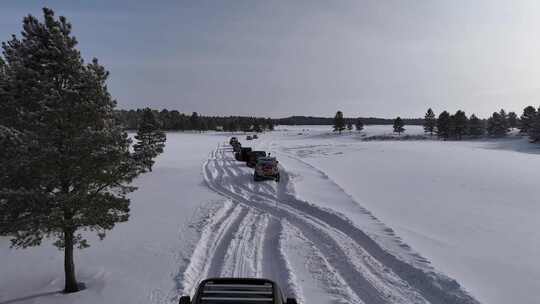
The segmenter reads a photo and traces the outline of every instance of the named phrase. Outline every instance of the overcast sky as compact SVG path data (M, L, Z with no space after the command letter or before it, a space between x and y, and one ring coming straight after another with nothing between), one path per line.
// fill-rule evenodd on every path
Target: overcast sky
M111 73L109 88L121 108L145 107L177 109L183 112L195 111L209 115L230 115L235 114L280 117L294 114L331 116L340 108L346 116L421 117L429 106L438 113L445 109L452 111L459 109L485 116L501 108L521 112L525 105L540 105L540 0L499 0L397 1L350 1L340 0L272 1L268 0L188 1L14 1L3 0L0 4L0 40L6 41L12 33L20 34L22 17L29 13L41 16L40 7L48 6L71 21L83 55L87 59L97 57Z

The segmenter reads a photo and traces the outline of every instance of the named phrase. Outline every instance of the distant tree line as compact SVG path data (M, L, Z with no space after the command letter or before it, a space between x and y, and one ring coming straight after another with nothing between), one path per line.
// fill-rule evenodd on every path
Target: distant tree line
M424 119L420 120L425 132L445 140L451 139L460 140L465 137L470 138L476 138L484 136L495 137L504 137L513 129L519 128L519 134L529 137L530 142L540 142L540 108L537 109L532 106L527 106L520 117L514 112L507 112L503 109L493 113L488 119L482 119L473 114L468 117L463 110L459 110L452 114L447 111L442 112L437 116L430 107L425 114ZM363 129L364 124L369 124L366 120L371 121L365 118L355 118L357 119L344 118L343 111L337 111L333 119L314 117L295 116L294 122L306 123L315 122L319 122L319 124L326 124L329 119L333 127L333 131L340 133L346 129L351 131L354 125L359 132ZM393 120L387 119L375 119L382 120L386 123L391 122L394 132L400 134L407 130L403 127L408 124L418 124L419 119L403 119L399 116ZM291 118L279 120L289 124Z
M151 110L161 125L161 129L169 131L186 131L190 130L203 131L215 130L213 131L247 131L260 132L274 129L274 120L267 118L240 116L230 116L226 117L212 116L203 116L194 111L191 115L182 113L176 110L170 110L164 109L160 111ZM118 122L123 125L125 129L130 130L138 129L144 113L145 109L139 109L135 110L119 110L115 112Z
M275 119L274 120L275 125L334 125L335 121L335 117L324 117L302 116L293 116L285 118ZM342 117L346 127L350 123L354 126L359 118L362 121L363 125L393 125L394 119L379 118L371 117L366 117L352 118ZM422 118L405 118L401 120L403 120L404 124L409 125L422 125L424 121Z
M359 117L355 119L345 119L342 111L337 111L332 121L333 131L341 133L343 130L347 129L349 132L353 130L353 125L357 131L362 131L364 127L364 122L370 119ZM405 120L398 116L398 117L392 120L388 119L376 119L379 120L383 120L386 122L391 122L394 132L400 135L405 131ZM417 123L417 119L410 119L408 120ZM373 121L374 119L370 120Z
M363 130L364 126L363 120L362 118L350 119L345 119L342 111L337 111L334 117L333 122L333 130L334 132L338 132L340 133L346 129L349 131L349 132L353 130L353 125L354 127L358 131L359 131Z
M519 117L515 112L507 112L503 109L493 113L488 119L480 119L475 114L471 114L468 118L464 111L459 110L452 114L447 111L443 111L437 117L431 108L427 110L424 119L424 131L432 135L436 134L438 138L445 140L450 139L461 140L464 136L473 138L485 136L494 137L504 137L513 129L518 128L521 135L528 136L531 142L540 142L540 109L537 109L532 106L528 106L523 110L523 114Z

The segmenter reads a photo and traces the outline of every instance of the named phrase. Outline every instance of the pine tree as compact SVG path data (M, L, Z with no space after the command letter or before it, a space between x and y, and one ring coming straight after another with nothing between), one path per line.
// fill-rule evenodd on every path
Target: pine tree
M455 115L450 115L449 120L449 138L456 138L457 140L456 132L455 134L456 128L456 124Z
M345 123L344 119L343 114L341 111L337 111L334 118L334 124L333 128L334 132L337 131L341 134L342 131L345 130Z
M151 109L147 108L144 110L137 134L135 136L138 142L134 146L135 155L145 168L151 171L154 163L154 159L162 152L165 145L166 137L160 128L160 124L156 118L156 116Z
M468 134L476 137L484 135L485 131L485 126L483 121L478 118L475 114L470 115L469 124L469 130Z
M199 116L197 112L193 112L189 120L191 129L194 130L201 130L200 120Z
M257 122L256 121L253 127L253 131L259 133L263 132L262 131L262 129L259 123Z
M429 108L426 113L425 115L424 124L424 132L426 133L430 133L431 137L433 135L437 122L436 116L431 108Z
M252 128L252 126L250 122L246 120L241 120L240 123L240 127L241 131L246 132L250 132Z
M523 113L521 117L520 118L520 133L524 134L528 134L528 132L533 122L534 117L535 117L537 112L535 108L531 106L527 106L523 111Z
M233 132L239 131L240 127L237 120L230 120L229 125L229 130Z
M529 125L528 132L529 138L531 142L536 142L540 141L540 108L539 108L535 115L531 118L530 123L530 127Z
M456 138L456 139L460 140L462 139L462 135L467 133L468 125L468 120L466 115L464 111L458 110L453 117L453 132Z
M64 250L65 292L74 292L80 290L76 280L73 253L75 247L84 248L90 246L79 231L95 231L101 239L118 222L127 221L129 216L129 199L126 195L136 189L129 184L136 176L146 171L145 167L130 150L131 141L120 125L116 124L114 109L116 104L109 95L106 84L108 73L95 59L86 65L76 47L77 41L71 34L71 25L63 16L56 19L52 10L44 8L44 23L32 16L24 17L22 39L13 36L10 41L2 44L3 57L0 69L0 169L0 235L10 237L13 248L23 248L40 245L44 238L56 238L55 245Z
M504 133L506 134L507 133L510 131L510 126L508 120L508 116L504 110L505 109L501 109L499 112L501 127L502 128L506 130Z
M439 116L437 120L437 133L439 138L443 138L445 140L449 138L450 134L450 115L447 111L443 111Z
M159 112L158 116L161 123L161 128L165 130L171 130L172 128L172 122L170 113L167 109L163 109L163 110Z
M518 118L516 113L514 112L509 112L507 118L508 120L508 124L511 129L516 128L518 125Z
M271 118L267 118L267 128L269 131L273 131L274 129L274 123L272 119Z
M501 115L501 112L494 112L491 117L487 120L487 133L491 136L499 137L504 136L508 133L508 129L506 119L505 117Z
M355 122L355 127L357 131L362 131L364 127L364 125L361 119L359 118L357 118Z
M198 126L198 131L199 131L203 132L208 130L209 129L208 122L207 120L203 119L199 119Z
M398 116L394 121L393 124L393 128L394 132L398 133L399 135L403 132L405 131L404 124L403 120Z

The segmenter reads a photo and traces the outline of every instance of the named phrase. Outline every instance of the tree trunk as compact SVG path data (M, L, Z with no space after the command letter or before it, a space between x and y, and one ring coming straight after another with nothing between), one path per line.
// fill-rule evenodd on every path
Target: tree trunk
M79 291L79 288L76 279L75 274L75 270L73 258L73 249L74 245L73 238L73 230L69 228L64 229L65 260L64 258L65 278L65 286L64 293L71 293Z

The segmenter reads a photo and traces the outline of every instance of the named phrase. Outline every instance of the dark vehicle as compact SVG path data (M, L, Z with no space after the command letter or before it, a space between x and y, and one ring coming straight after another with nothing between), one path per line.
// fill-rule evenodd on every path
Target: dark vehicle
M246 136L246 140L252 140L253 139L251 135L247 135L249 136Z
M231 137L230 141L229 142L230 145L233 146L234 146L234 144L239 142L237 138L235 137Z
M276 304L297 304L296 298L285 298L281 289L278 284L268 279L250 278L211 278L202 281L199 285L192 299L188 296L182 296L179 301L179 304L257 304L261 303Z
M265 157L266 157L266 152L264 151L252 151L248 153L246 162L248 167L254 168L256 164L258 159L258 158Z
M232 145L233 147L233 152L240 152L241 148L242 148L242 146L240 142L236 142Z
M247 161L248 155L248 153L252 151L253 150L249 147L241 147L239 152L236 152L235 155L235 159L238 161Z
M258 135L254 134L252 137L252 139L258 139Z
M255 168L253 177L254 181L260 181L266 179L272 179L279 183L280 177L278 162L275 157L260 157L257 161Z

